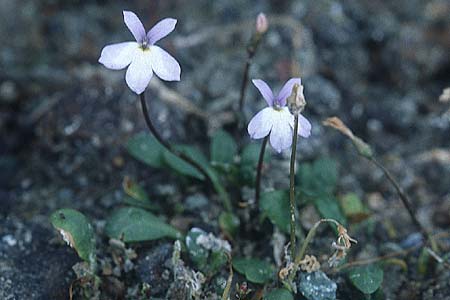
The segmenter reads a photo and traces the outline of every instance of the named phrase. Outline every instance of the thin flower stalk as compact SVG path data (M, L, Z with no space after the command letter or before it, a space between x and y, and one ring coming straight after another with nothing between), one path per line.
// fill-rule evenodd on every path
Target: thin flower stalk
M433 239L432 239L430 234L420 222L417 218L415 210L409 197L404 191L390 172L390 171L373 156L368 159L380 169L395 189L398 195L409 214L411 219L416 227L418 228L425 238L427 240L431 243L434 250L436 247Z
M252 60L256 53L259 45L265 32L267 31L268 27L268 22L266 17L264 14L260 13L257 18L256 23L256 29L247 47L247 58L246 63L244 68L240 91L239 106L239 112L242 112L245 100L246 91L248 86L249 72Z
M149 84L154 74L163 80L168 81L180 81L181 68L178 62L167 52L154 44L172 32L175 28L177 20L172 18L167 18L160 21L147 32L142 23L136 14L130 11L123 11L124 22L134 37L135 41L114 44L108 45L103 48L99 59L99 63L103 64L106 68L114 70L119 70L127 68L125 76L126 83L132 91L139 95L146 124L150 131L154 136L166 149L198 170L209 182L216 190L223 201L226 210L230 212L232 208L230 199L223 187L219 184L217 180L213 180L213 175L198 163L187 155L173 147L161 137L153 125L149 115L145 95L145 91Z
M298 140L299 117L305 106L306 102L303 93L303 86L297 82L293 84L290 96L287 98L286 103L289 111L294 117L294 125L292 139L292 149L290 163L290 231L290 241L291 257L294 258L296 247L296 237L295 232L296 224L296 220L295 216L296 212L295 191L295 172L296 156L297 138Z
M260 197L261 183L262 170L264 159L265 151L267 144L268 140L268 136L266 136L263 140L261 147L258 161L256 177L255 182L255 205L258 206Z
M295 165L296 147L298 135L306 138L310 136L311 130L311 123L304 117L301 114L306 104L303 93L303 88L300 78L292 78L286 82L276 97L270 88L263 80L255 79L252 82L260 92L268 106L256 114L251 120L248 125L248 133L252 139L268 138L272 147L279 153L292 146L291 150L290 173L290 238L291 256L294 257L296 245L295 238L295 216L296 212L295 199ZM255 185L256 191L256 197L259 201L260 177L260 172L265 146L265 142L263 142L258 167L259 174Z
M298 130L298 115L294 115L294 128L292 145L292 149L290 163L290 197L289 195L290 201L290 241L291 257L294 257L296 248L296 229L295 231L296 225L296 220L295 215L296 211L295 192L295 174L296 150L297 142L298 134L297 136Z
M416 217L416 212L409 197L403 190L391 173L376 158L373 151L371 147L360 138L354 135L352 131L337 117L332 117L323 121L323 125L331 127L337 130L346 136L351 140L358 152L358 154L364 157L370 161L381 170L386 177L393 186L411 218L414 224L420 231L423 235L431 244L434 249L435 247L434 242L432 238L429 233Z
M227 211L231 212L232 206L230 200L226 191L212 179L210 174L198 163L184 153L174 148L173 146L163 139L154 126L150 118L145 96L145 92L139 95L143 113L146 124L148 128L153 135L158 141L162 145L170 152L189 164L199 171L216 190L219 194L223 202L224 206Z

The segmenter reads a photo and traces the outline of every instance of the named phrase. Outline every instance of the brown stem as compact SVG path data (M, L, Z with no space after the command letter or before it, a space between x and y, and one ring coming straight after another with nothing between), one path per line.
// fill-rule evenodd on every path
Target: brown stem
M296 244L295 227L296 223L295 222L295 213L296 209L295 200L295 164L296 150L298 134L298 115L295 115L294 122L293 138L292 145L292 149L290 163L290 222L290 238L291 258L294 259L295 257Z
M259 204L260 194L261 178L262 168L264 160L264 155L267 143L269 136L266 136L263 140L260 151L258 163L257 167L257 171L255 183L255 205L257 208Z
M204 177L221 195L225 207L227 211L231 211L232 207L230 201L228 197L221 187L219 187L211 177L209 173L198 163L182 152L177 150L172 145L165 141L157 131L152 122L149 113L146 101L145 95L143 92L140 96L140 100L145 121L148 128L153 135L158 141L161 144L169 151L173 154L178 157L192 166L201 173Z
M239 112L242 113L243 108L245 99L246 91L248 84L249 72L253 57L255 55L261 40L261 34L257 33L256 32L250 41L249 44L247 48L247 60L244 68L243 77L241 84L239 103Z
M428 241L432 242L432 238L426 229L422 225L416 217L416 213L411 201L407 195L403 190L389 171L376 159L372 156L370 159L377 167L381 169L384 174L395 188L403 204L407 210L412 220L415 225L421 232Z

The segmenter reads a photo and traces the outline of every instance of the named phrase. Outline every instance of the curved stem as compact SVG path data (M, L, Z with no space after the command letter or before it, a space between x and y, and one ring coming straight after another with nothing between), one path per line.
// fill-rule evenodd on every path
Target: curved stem
M262 39L263 34L255 32L249 42L247 48L247 58L244 69L243 74L240 90L239 105L239 109L236 113L237 117L237 129L239 130L244 127L244 116L243 111L246 93L247 87L248 87L249 73L252 62L252 60L256 53L259 45Z
M422 225L416 217L416 213L411 201L407 195L403 190L389 171L378 160L371 156L370 160L380 169L381 169L384 174L395 188L403 204L407 210L412 220L415 225L421 232L424 235L425 239L433 243L433 239L429 233Z
M261 176L262 172L262 168L264 160L264 155L267 143L269 136L266 136L263 140L261 147L258 161L256 178L255 183L255 206L257 207L259 203L260 195Z
M296 274L300 264L306 252L308 246L312 240L316 232L316 231L320 224L327 222L332 223L338 226L340 225L336 220L332 219L322 219L318 221L317 221L309 231L305 239L302 244L302 245L294 259L294 265L293 270L289 276L289 280L292 281L294 278Z
M295 161L296 151L298 132L298 115L295 115L294 122L292 149L290 163L290 212L291 216L290 223L290 239L291 257L293 260L295 253L296 248L296 244L295 227L296 227L295 216L296 207L295 202Z
M294 264L297 266L299 265L305 254L307 248L309 244L314 236L319 225L323 223L328 222L335 224L337 226L341 225L335 220L333 219L322 219L318 221L317 221L314 225L309 231L302 245L295 258L295 260Z
M244 68L243 77L241 84L240 92L239 105L239 112L243 112L242 111L244 104L246 91L248 84L249 71L251 63L252 56L248 55L246 63Z
M247 86L248 86L248 82L249 72L253 57L255 55L262 37L261 34L255 33L251 40L250 41L248 46L247 47L247 60L244 68L243 77L241 84L239 103L239 112L243 112L242 111L244 104Z
M151 121L144 92L140 96L140 100L145 121L148 128L153 135L158 141L162 145L169 151L173 154L178 157L192 166L201 173L204 177L217 191L221 197L224 203L224 205L227 211L231 212L232 208L230 201L226 193L222 187L218 186L217 182L212 178L209 172L198 163L183 152L179 151L161 137L161 135L159 134Z

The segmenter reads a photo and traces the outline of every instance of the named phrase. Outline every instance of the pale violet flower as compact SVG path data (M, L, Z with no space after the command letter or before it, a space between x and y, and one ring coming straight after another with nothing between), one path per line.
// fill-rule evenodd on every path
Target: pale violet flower
M265 137L270 134L270 144L278 153L290 147L292 143L294 121L294 117L290 112L286 104L286 100L291 94L293 86L297 83L301 85L301 78L292 78L286 82L276 98L271 89L263 80L257 79L252 80L253 83L260 92L267 103L269 107L264 108L253 117L248 125L248 133L252 139L260 139ZM298 118L298 135L306 138L310 136L311 128L311 123L299 113Z
M163 49L154 44L174 30L177 20L170 18L163 19L146 33L143 25L137 16L132 11L123 11L124 21L126 25L133 35L136 41L126 42L104 46L98 61L109 69L119 70L128 67L126 74L126 81L131 90L138 94L143 93L150 81L154 73L160 78L166 81L180 81L181 68L177 61Z

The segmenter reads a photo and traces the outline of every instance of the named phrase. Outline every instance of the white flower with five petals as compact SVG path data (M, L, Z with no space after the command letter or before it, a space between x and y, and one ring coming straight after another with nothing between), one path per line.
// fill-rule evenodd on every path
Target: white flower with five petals
M148 85L154 73L160 78L166 81L179 81L180 77L181 69L178 63L171 55L161 48L154 44L174 30L177 20L170 18L163 19L146 33L143 25L137 16L132 12L123 10L124 22L133 35L136 41L126 42L105 46L102 51L99 62L109 69L119 70L128 67L126 74L126 81L131 90L138 94L143 93Z
M292 145L292 141L294 122L294 117L290 112L286 104L286 99L290 96L293 87L296 83L301 85L301 78L291 78L283 87L276 98L271 89L263 80L257 79L251 80L257 88L267 103L269 107L264 108L253 117L248 125L248 133L252 139L260 139L265 137L270 134L270 144L279 153ZM310 136L311 128L311 123L299 113L298 118L298 135L306 138Z

